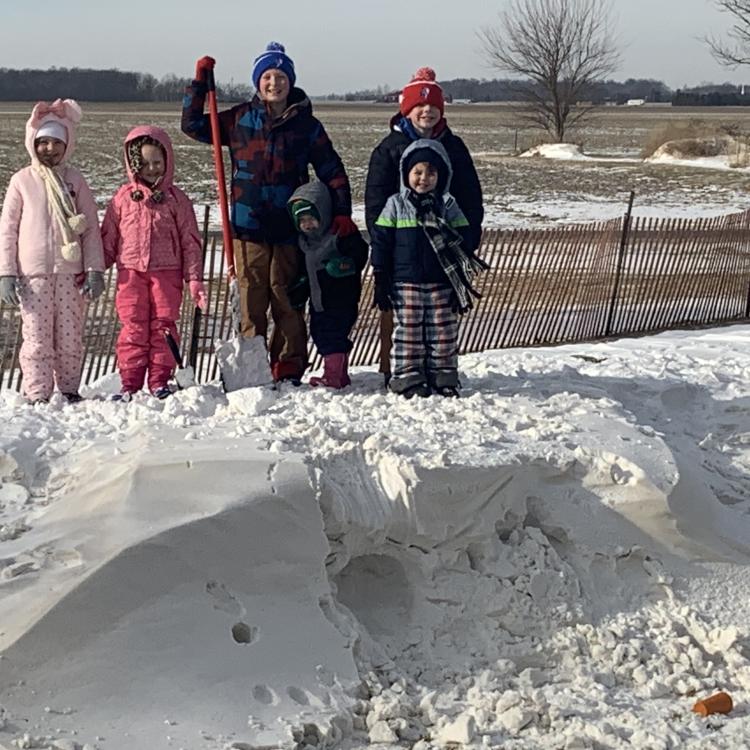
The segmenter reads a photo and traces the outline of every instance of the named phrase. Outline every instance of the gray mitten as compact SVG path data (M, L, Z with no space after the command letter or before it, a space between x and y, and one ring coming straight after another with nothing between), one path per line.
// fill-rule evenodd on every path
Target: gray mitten
M105 287L104 276L103 272L97 271L88 271L84 282L80 290L82 295L93 301L97 299L103 292Z
M17 276L0 276L0 302L13 307L18 306L20 301L19 298L17 286Z

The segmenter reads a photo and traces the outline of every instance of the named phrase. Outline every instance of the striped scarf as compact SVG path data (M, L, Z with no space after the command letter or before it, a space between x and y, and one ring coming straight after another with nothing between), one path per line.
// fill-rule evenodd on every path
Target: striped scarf
M489 268L488 264L480 258L465 249L463 239L458 232L445 221L438 210L442 200L433 193L419 194L409 190L409 199L416 208L417 222L422 228L455 293L460 315L468 312L473 306L472 296L478 299L482 296L473 286L474 278L481 272Z

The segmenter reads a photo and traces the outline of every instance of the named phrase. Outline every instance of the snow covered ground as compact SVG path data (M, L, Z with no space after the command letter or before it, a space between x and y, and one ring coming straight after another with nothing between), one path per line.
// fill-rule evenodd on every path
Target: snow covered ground
M732 167L732 156L724 154L713 156L694 157L684 158L674 155L660 148L652 156L642 160L629 157L613 157L591 156L584 153L578 144L570 143L545 143L534 147L520 154L520 158L540 158L561 160L565 161L638 163L642 161L646 163L661 164L692 168L693 167L734 171L738 173L746 173L750 170L745 167Z
M735 327L606 343L485 353L461 358L462 399L403 399L383 392L378 374L360 370L346 391L252 388L225 396L215 385L188 389L161 403L145 395L126 405L98 399L116 384L102 381L80 405L25 405L16 393L0 391L0 747L120 750L364 747L561 749L648 748L740 748L750 746L750 514L750 326ZM695 700L722 688L733 695L732 714L701 719L690 710Z
M679 158L665 153L645 160L634 156L615 155L611 149L592 155L574 143L549 143L536 146L513 158L487 152L477 152L475 158L485 190L485 225L506 228L523 228L607 220L621 217L625 213L630 190L635 191L634 216L662 218L698 218L724 215L745 210L748 204L746 188L741 184L747 179L748 168L730 168L730 156Z

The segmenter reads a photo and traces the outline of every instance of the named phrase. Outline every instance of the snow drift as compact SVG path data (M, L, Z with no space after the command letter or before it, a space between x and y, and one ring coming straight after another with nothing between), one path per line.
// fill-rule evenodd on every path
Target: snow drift
M727 135L709 136L678 139L666 142L657 148L652 155L647 158L645 162L685 166L693 166L717 169L746 169L750 163L747 143L745 139L737 138Z
M584 161L591 159L582 152L580 145L572 143L544 143L535 146L518 155L523 158L543 158L563 160Z
M90 400L78 405L23 406L15 394L0 393L0 415L6 426L0 439L0 624L0 746L76 748L291 748L388 746L549 748L646 747L739 747L750 739L750 724L742 707L750 689L746 595L750 544L746 498L748 385L744 382L750 328L626 342L474 356L462 359L463 399L405 400L380 392L375 374L359 373L348 391L245 389L225 396L212 386L189 389L163 403L144 396L127 405ZM689 712L695 697L721 688L731 692L739 709L729 717L701 719Z

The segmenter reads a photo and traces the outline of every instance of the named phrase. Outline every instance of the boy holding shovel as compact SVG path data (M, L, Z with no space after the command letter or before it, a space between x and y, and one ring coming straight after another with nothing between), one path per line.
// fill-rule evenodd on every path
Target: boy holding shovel
M268 346L273 380L299 383L307 364L307 334L302 312L293 308L288 299L287 288L299 272L295 229L287 209L287 201L298 187L308 182L308 165L312 165L316 175L330 189L333 202L333 232L342 237L357 231L351 219L351 198L349 182L342 162L321 123L313 116L311 103L304 92L295 86L296 76L293 62L281 44L272 41L254 61L251 77L257 92L252 100L220 112L218 117L221 143L229 148L232 163L231 200L231 222L235 265L239 284L240 332L241 337L267 336L267 312L270 304L274 327ZM183 104L182 129L189 137L211 144L210 118L204 112L208 76L215 63L212 57L203 57L197 62L195 79L188 88Z

